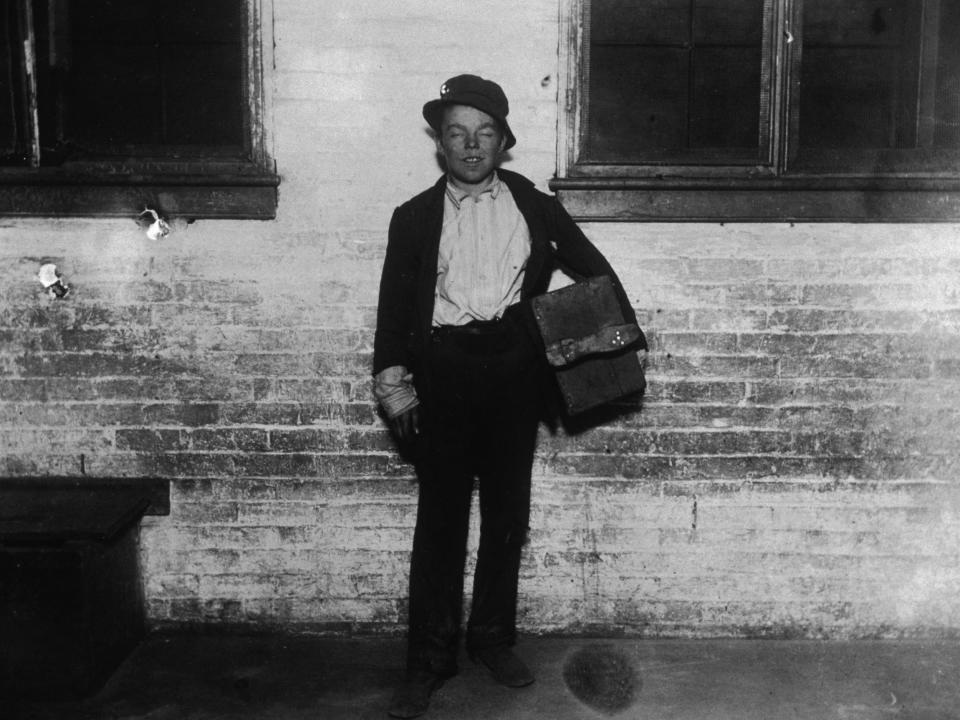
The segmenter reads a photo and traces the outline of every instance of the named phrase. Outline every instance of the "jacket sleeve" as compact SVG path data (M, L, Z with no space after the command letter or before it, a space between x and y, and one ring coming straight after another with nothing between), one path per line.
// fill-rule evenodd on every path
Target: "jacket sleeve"
M416 326L416 282L419 272L419 254L415 246L415 236L411 229L412 225L407 217L408 213L402 206L394 211L389 228L386 254L381 276L374 343L373 374L378 374L387 367L396 366L411 367L413 360L411 354Z
M559 201L554 198L550 198L551 211L552 215L551 219L555 229L553 236L556 241L556 257L561 268L579 278L585 278L606 275L612 280L625 320L639 325L635 311L617 274L601 252L592 244ZM648 349L646 338L642 331L638 344L638 349Z

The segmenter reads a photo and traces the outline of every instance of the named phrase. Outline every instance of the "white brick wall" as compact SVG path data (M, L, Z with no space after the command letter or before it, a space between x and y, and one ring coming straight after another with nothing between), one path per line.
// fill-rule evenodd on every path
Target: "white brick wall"
M545 188L556 167L558 0L315 3L307 0L273 0L276 67L270 72L274 150L282 182L276 222L199 221L158 242L147 242L131 220L3 220L0 232L0 474L78 474L81 454L88 474L172 477L172 513L143 523L143 568L151 617L155 623L223 622L400 632L405 614L406 566L416 506L412 470L398 459L370 401L368 373L375 303L386 230L393 207L432 183L440 172L420 109L449 75L472 71L498 80L509 95L518 143L507 163ZM957 460L960 226L848 225L588 224L583 227L617 268L655 346L644 411L574 436L543 434L536 468L531 538L522 571L520 618L528 632L586 630L695 635L847 636L952 633L960 625ZM57 261L75 292L59 304L40 294L32 275L41 258Z

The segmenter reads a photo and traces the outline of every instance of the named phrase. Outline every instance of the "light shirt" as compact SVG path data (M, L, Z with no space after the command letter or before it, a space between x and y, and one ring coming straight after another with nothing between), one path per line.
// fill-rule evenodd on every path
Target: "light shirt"
M501 317L509 306L519 301L525 268L530 252L530 232L507 185L495 174L489 187L476 198L447 181L443 221L439 250L435 301L432 321L434 326L465 324L473 320L489 320Z

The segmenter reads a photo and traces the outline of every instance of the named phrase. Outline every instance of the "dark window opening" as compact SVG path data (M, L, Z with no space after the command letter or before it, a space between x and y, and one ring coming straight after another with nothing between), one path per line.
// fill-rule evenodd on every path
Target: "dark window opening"
M762 44L763 0L729 4L667 0L639 3L616 0L591 2L590 38L589 128L584 157L594 161L659 162L682 161L695 156L730 162L759 162Z
M570 6L583 9L569 36L578 69L568 96L568 155L553 186L581 217L657 219L659 213L682 219L960 219L960 0L580 0Z
M898 170L956 171L960 141L956 130L960 91L956 85L960 66L960 3L955 1L923 2L913 0L835 3L828 0L804 0L803 43L800 79L799 122L796 132L795 166L801 169L837 169L894 172Z
M127 214L133 186L143 186L147 197L177 186L185 188L171 210L199 216L271 217L275 211L275 176L262 144L260 69L254 61L260 54L251 44L258 3L247 0L141 0L1 0L0 25L0 135L0 214ZM64 194L63 189L92 183L104 186L124 185L124 192L99 191L105 200L100 203L89 189ZM59 202L42 190L24 188L59 187ZM254 208L243 207L250 193L262 196ZM3 184L19 188L4 194Z

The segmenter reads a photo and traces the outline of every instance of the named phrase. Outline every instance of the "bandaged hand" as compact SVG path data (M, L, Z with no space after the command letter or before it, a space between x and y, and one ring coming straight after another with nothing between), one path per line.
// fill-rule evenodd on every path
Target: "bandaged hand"
M390 423L391 428L401 441L409 441L419 433L419 401L413 383L413 377L404 366L391 366L378 373L374 379L374 394L384 411Z

